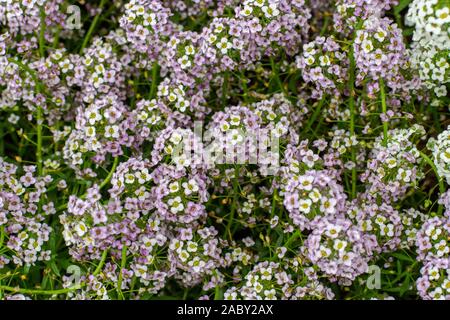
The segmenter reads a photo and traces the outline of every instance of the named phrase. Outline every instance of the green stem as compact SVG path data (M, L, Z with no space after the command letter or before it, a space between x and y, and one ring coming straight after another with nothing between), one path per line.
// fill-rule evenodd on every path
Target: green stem
M122 287L123 275L123 270L125 267L126 262L127 246L125 245L123 245L121 255L121 263L118 280L117 285L118 300L124 300L124 295L123 295L121 287Z
M2 286L4 285L0 286L0 290L8 291L10 292L27 294L34 295L50 295L65 294L78 289L81 287L79 286L68 288L53 290L46 290L32 289L28 289L16 287L4 286Z
M223 298L222 290L221 289L220 285L216 285L215 289L214 300L222 300ZM217 278L217 273L215 273L215 274Z
M437 168L433 161L425 154L423 152L419 151L420 155L428 164L433 170L438 181L439 189L440 193L442 194L446 192L446 189L442 178L439 176ZM438 209L438 215L442 215L444 209L442 204L439 204Z
M37 106L37 129L36 127L37 133L37 143L36 141L37 146L36 155L36 159L38 171L39 176L42 176L43 173L43 169L42 164L43 164L42 157L42 125L43 119L42 108L39 106Z
M45 26L46 26L45 22L45 18L46 18L44 6L42 6L40 10L40 23L39 42L39 50L41 58L45 58Z
M95 276L99 274L106 260L107 255L108 251L108 249L105 249L102 254L101 259L95 270L93 274Z
M157 81L159 70L159 66L155 61L152 68L152 74L150 94L150 99L154 99L156 97L157 89Z
M302 235L301 234L301 233L298 229L297 231L293 233L289 239L288 239L284 245L285 248L286 246L286 248L295 240Z
M103 10L103 8L106 2L106 0L101 0L101 1L98 8L99 12L97 14L94 18L86 35L84 39L81 47L79 53L81 54L88 44L96 27L97 24Z
M382 78L380 78L379 81L380 91L382 108L382 112L386 117L387 109L386 98L384 82ZM388 128L388 123L385 121L383 121L383 142L384 146L387 146Z
M222 107L226 107L227 101L228 88L229 82L228 84L229 77L229 73L225 71L224 76L222 90L222 98L221 96Z
M349 103L348 101L350 112L350 135L353 137L355 134L355 76L356 64L354 56L354 47L350 45L349 56L350 61L349 74ZM351 159L354 165L352 169L352 179L351 194L353 200L356 196L357 173L356 171L356 151L353 145L351 148Z
M0 250L3 246L4 238L5 238L5 234L4 230L5 226L3 225L1 226L0 227Z
M114 173L119 162L119 157L115 157L113 163L113 165L108 175L102 182L99 187L101 189L107 185L110 181Z
M271 56L270 61L270 62L272 70L272 74L273 74L276 81L279 87L279 88L284 95L287 95L285 91L285 89L281 80L279 76L279 71L275 64L275 62L273 58Z
M313 114L309 120L308 121L305 127L302 131L302 136L310 130L312 125L317 119L319 115L320 115L325 101L325 97L322 97L315 109Z
M238 182L239 172L239 165L236 165L235 170L233 181L233 201L231 209L230 215L225 232L225 236L227 233L230 237L232 240L231 227L234 221L234 217L237 206L239 192L238 191L239 186Z
M273 193L272 198L273 196L272 200L272 204L270 217L273 218L275 214L276 205L277 197L277 190L275 187Z

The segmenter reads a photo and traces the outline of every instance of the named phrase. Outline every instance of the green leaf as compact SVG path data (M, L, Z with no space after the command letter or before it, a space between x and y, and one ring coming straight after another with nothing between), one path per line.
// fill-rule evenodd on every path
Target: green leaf
M397 14L404 10L405 8L409 6L409 4L413 1L411 0L401 0L398 5L394 8L394 12Z

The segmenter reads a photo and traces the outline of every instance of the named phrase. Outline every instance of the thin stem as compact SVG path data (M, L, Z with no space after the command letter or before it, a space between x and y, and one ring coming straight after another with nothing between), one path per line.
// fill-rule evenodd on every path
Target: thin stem
M79 53L81 54L88 44L96 27L97 24L103 10L103 8L106 2L106 0L101 0L101 1L98 8L99 12L97 14L94 18L86 35L84 39L81 47Z
M302 135L308 132L311 128L312 124L316 121L318 117L321 113L322 109L323 106L325 101L325 97L322 97L315 109L313 114L307 123L305 127L302 132Z
M222 91L222 95L221 99L222 107L226 107L227 102L227 98L229 82L229 73L227 72L224 73Z
M122 292L122 288L123 274L123 270L125 267L127 250L127 246L125 245L124 244L122 248L121 259L121 263L118 280L117 285L118 300L124 300L124 296Z
M101 189L107 185L110 181L114 173L119 162L119 157L115 157L113 163L113 165L108 175L102 182L99 187Z
M61 289L53 290L46 290L32 289L28 289L16 287L5 286L1 285L0 290L8 291L10 292L27 294L34 295L50 295L65 294L75 290L78 290L80 287L80 285L73 287Z
M424 153L420 151L419 150L420 155L428 164L433 170L438 181L439 189L440 193L442 194L446 192L446 189L443 180L439 175L437 168L433 161ZM442 215L444 209L442 204L439 204L438 209L438 215Z
M105 249L102 254L101 259L95 270L93 274L95 276L99 274L106 260L107 255L108 251L108 249Z
M350 111L350 122L349 126L351 138L355 135L355 78L355 74L356 64L354 56L354 47L350 45L349 56L350 61L349 74L349 99L348 103ZM352 173L351 171L352 179L351 194L353 200L356 196L357 173L356 171L356 151L353 145L351 148L351 159L353 163Z
M159 70L159 66L155 61L152 68L152 74L150 94L150 99L154 99L156 97L157 89L157 81Z
M233 181L233 201L231 209L230 215L225 232L225 236L227 233L230 237L232 240L231 227L234 221L234 217L237 206L238 198L238 192L239 186L238 182L239 172L239 165L236 165L235 170Z
M386 116L387 109L386 98L384 82L382 78L380 78L379 81L380 90L382 109L382 113ZM388 123L385 121L383 121L383 142L384 146L387 146L388 128Z
M279 87L279 88L284 95L286 95L285 89L281 80L279 76L279 71L275 64L275 62L273 58L271 56L270 61L270 62L272 70L272 74L273 74L276 81Z
M39 51L41 58L45 58L45 25L46 27L45 20L46 17L45 12L44 5L43 5L40 10L40 23L39 42Z
M277 197L277 188L274 188L273 194L272 197L272 201L271 214L271 218L273 218L275 214L276 205Z
M301 232L298 230L295 232L294 232L286 242L284 245L284 247L288 247L291 243L299 237L301 236Z

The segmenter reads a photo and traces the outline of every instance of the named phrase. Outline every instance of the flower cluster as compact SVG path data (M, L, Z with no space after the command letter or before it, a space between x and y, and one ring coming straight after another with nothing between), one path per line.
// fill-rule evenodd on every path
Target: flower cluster
M412 60L418 69L420 77L428 88L433 89L437 97L445 97L447 94L447 83L449 83L450 75L449 55L450 51L448 44L450 40L448 30L450 26L450 9L445 1L439 0L414 0L410 6L406 18L406 24L414 27L413 42L412 46L413 50ZM437 99L434 103L438 103Z
M433 157L433 161L436 167L439 176L446 179L448 184L450 181L450 127L447 127L447 129L441 132L437 137L437 139L431 138L427 145L432 152Z
M416 141L419 141L425 134L424 128L420 126L414 126L408 129L397 129L388 132L386 138L383 136L378 137L372 149L372 155L368 160L367 169L361 177L362 181L367 183L366 189L370 196L379 197L388 202L391 198L395 201L402 198L411 187L416 187L423 176L423 161L416 146Z
M315 228L308 237L305 243L305 248L307 256L331 281L337 281L344 285L349 285L357 276L367 272L370 250L368 250L364 235L361 229L353 225L352 222L346 219L319 218L315 220Z

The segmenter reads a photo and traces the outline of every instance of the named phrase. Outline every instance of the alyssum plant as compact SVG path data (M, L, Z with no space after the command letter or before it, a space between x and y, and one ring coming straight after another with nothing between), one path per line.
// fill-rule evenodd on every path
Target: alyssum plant
M163 0L68 1L64 0L0 0L0 299L419 299L450 299L450 116L449 112L450 8L448 0ZM214 142L208 160L201 151L207 144L195 127L199 122Z

